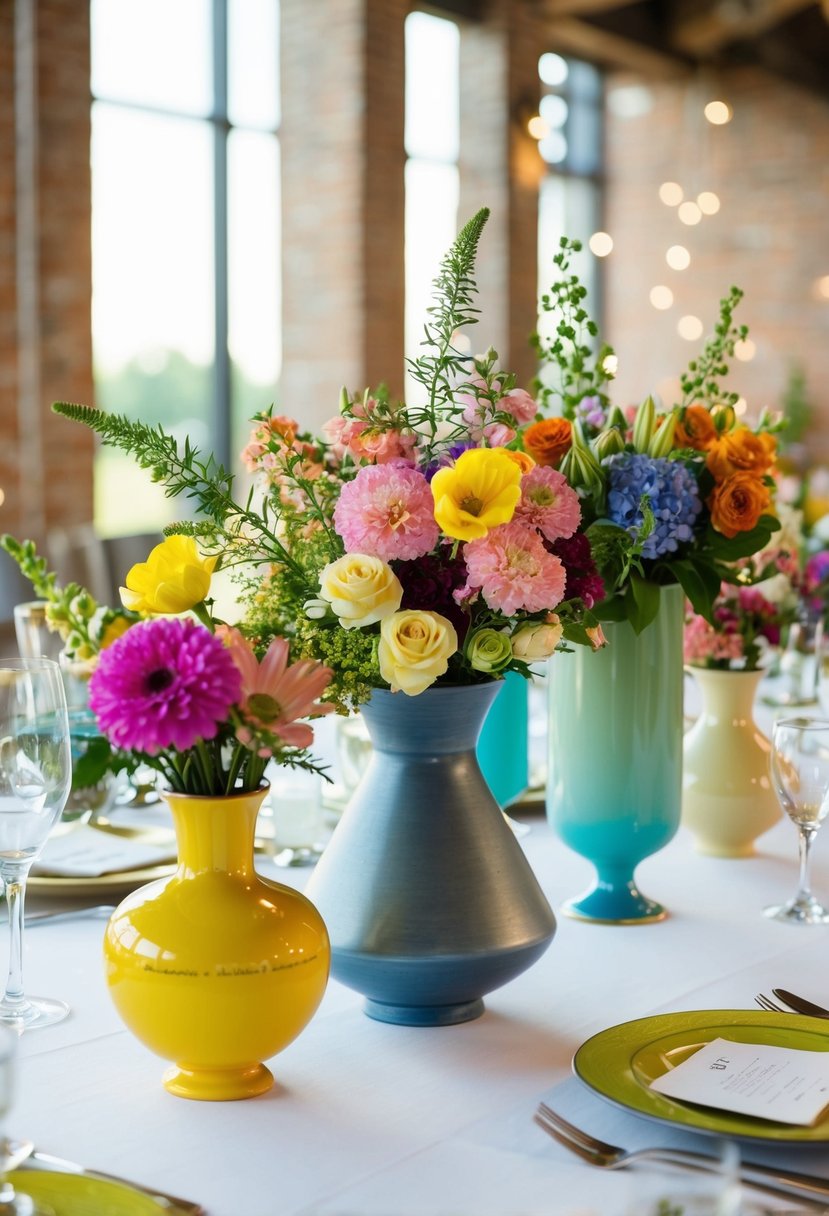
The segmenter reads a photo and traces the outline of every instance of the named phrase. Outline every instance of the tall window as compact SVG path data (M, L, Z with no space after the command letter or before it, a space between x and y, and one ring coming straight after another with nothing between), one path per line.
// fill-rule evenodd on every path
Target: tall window
M410 359L420 353L426 310L431 302L431 286L441 258L456 236L459 190L459 29L453 21L414 11L406 19L405 149L407 157L405 175L405 352ZM407 375L406 394L421 391Z
M601 229L603 169L603 83L600 71L590 64L548 52L540 56L539 67L542 93L539 112L546 132L539 141L539 152L549 168L541 183L539 203L539 283L541 292L546 292L554 278L553 258L563 235L580 240L586 250L573 264L588 289L590 310L598 318L601 306L600 287L594 259L586 251L590 235Z
M92 162L93 342L97 400L102 407L163 427L208 449L229 465L245 441L247 417L276 399L280 365L278 0L92 0ZM96 461L96 521L102 533L113 535L156 529L187 508L186 502L166 500L129 458L103 448Z

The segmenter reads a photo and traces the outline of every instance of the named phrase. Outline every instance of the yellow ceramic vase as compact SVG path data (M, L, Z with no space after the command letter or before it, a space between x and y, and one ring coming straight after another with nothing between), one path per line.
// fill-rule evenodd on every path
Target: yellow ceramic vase
M129 1029L151 1050L176 1064L164 1074L164 1084L172 1094L195 1099L227 1100L251 1097L270 1089L274 1078L262 1062L287 1046L309 1022L322 999L329 972L330 950L327 930L316 908L300 893L259 876L252 865L255 823L266 789L219 798L166 794L176 827L179 863L175 875L140 888L121 903L108 923L104 946L107 979L115 1006Z

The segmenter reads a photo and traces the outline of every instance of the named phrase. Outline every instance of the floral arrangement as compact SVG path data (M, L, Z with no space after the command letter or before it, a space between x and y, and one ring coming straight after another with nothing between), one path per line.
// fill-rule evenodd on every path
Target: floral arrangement
M87 591L73 583L62 589L31 541L19 542L6 534L0 541L46 603L47 621L64 639L64 654L74 670L82 664L88 683L88 702L101 734L72 765L86 785L100 779L106 771L133 770L141 763L160 773L169 790L198 795L226 795L260 788L269 761L317 770L308 753L314 731L304 719L328 713L334 707L318 703L332 672L312 660L289 663L290 647L284 638L273 637L259 661L250 642L239 631L213 618L208 596L215 559L202 556L193 537L170 536L152 550L147 561L133 566L120 593L126 609L99 607Z
M775 426L765 414L755 430L739 422L734 407L737 396L719 387L737 341L746 337L747 328L734 325L733 314L742 294L736 287L721 302L719 320L701 355L681 377L682 399L670 408L658 410L650 397L637 409L625 411L611 404L606 389L612 377L612 348L602 344L594 351L597 328L584 307L586 292L576 276L568 274L572 254L581 244L563 239L555 261L563 276L542 299L542 310L558 316L552 339L533 336L541 367L537 389L542 408L556 407L557 416L537 421L524 435L524 447L543 465L561 470L580 495L584 528L608 596L593 609L601 621L628 619L638 632L652 620L658 608L660 585L680 583L695 611L713 626L722 584L737 579L736 564L764 548L779 526L774 510Z
M287 415L260 414L243 457L258 486L244 505L234 501L230 474L186 445L183 453L165 432L81 406L58 404L55 412L92 426L105 441L132 453L172 495L189 495L202 518L168 528L168 541L188 539L212 567L230 570L238 585L240 632L260 654L275 636L285 636L300 659L320 663L333 673L326 698L343 709L359 704L377 687L415 696L436 683L465 684L501 678L508 670L529 674L529 663L549 656L566 641L601 646L604 640L594 609L605 594L582 523L583 502L564 472L539 459L528 437L540 414L536 401L499 367L494 350L473 357L458 349L457 332L475 323L473 270L478 243L489 212L482 210L464 227L440 267L420 357L409 364L423 400L417 404L394 402L384 387L355 396L343 390L339 412L316 437ZM132 611L166 611L152 578L153 599L133 570L124 602Z

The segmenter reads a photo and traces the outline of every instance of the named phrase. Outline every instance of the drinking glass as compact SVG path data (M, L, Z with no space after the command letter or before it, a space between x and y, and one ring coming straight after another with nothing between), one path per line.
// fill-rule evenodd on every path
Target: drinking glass
M16 1192L8 1174L28 1158L33 1148L32 1142L12 1140L0 1133L0 1216L55 1216L54 1210L35 1203L29 1196ZM14 1098L18 1035L12 1028L0 1025L0 1125L4 1124Z
M20 1030L49 1025L65 1017L69 1010L65 1002L24 996L22 973L23 918L26 881L30 867L43 848L51 830L61 814L69 792L71 773L69 725L64 687L58 663L44 658L30 659L16 658L0 659L0 876L3 880L8 907L10 940L8 976L4 995L0 1001L0 1020Z
M829 811L829 720L798 717L778 719L773 728L771 757L772 779L778 799L784 811L795 824L799 831L800 870L799 889L794 898L785 904L765 909L765 916L791 923L812 924L829 922L829 911L815 898L810 889L809 862L811 845L820 826Z

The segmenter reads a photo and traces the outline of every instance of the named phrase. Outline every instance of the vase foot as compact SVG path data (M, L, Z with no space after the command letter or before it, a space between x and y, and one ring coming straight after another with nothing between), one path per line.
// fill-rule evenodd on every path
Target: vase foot
M620 886L598 885L584 895L565 903L561 910L568 917L597 923L627 925L654 923L665 919L668 913L662 905L647 898L631 882Z
M484 1001L479 998L474 1000L447 1005L429 1006L396 1005L368 999L364 1006L364 1013L375 1020L398 1025L421 1026L425 1027L452 1025L474 1020L484 1013Z
M211 1101L225 1101L251 1098L266 1092L272 1088L274 1080L269 1069L262 1063L245 1067L221 1069L191 1069L176 1065L166 1071L163 1077L164 1086L171 1094L189 1099Z

